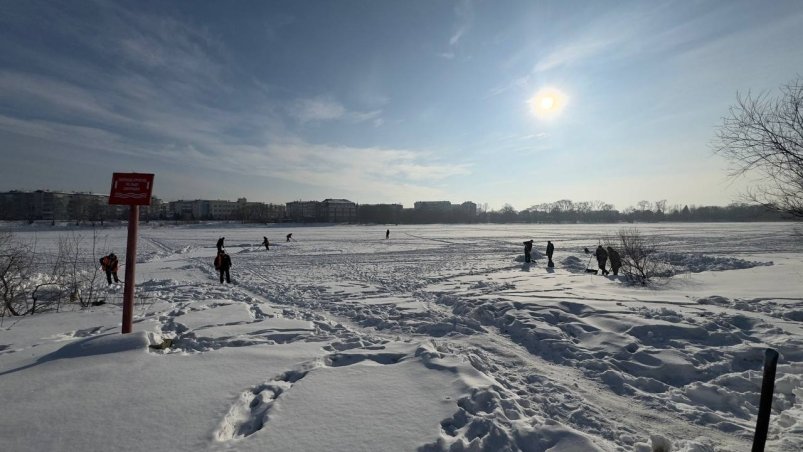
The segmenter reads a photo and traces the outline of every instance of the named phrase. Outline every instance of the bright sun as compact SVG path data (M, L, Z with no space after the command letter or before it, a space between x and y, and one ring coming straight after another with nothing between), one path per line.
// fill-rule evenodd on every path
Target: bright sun
M567 102L567 96L562 92L554 88L543 88L536 93L529 101L531 107L533 112L538 118L545 119L556 117L562 112Z

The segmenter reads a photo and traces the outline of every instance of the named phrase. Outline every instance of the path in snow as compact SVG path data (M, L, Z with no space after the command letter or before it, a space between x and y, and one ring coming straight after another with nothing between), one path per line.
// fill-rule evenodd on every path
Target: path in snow
M560 270L548 274L537 265L525 268L502 240L455 237L434 238L406 232L405 239L416 243L367 245L344 240L337 242L294 243L265 254L257 247L228 247L234 258L238 286L281 306L290 306L333 319L362 334L420 340L435 338L439 348L466 359L499 383L476 397L495 401L480 408L467 402L444 425L439 447L472 440L486 446L516 443L523 426L554 419L595 437L604 449L612 444L633 445L648 433L661 433L668 437L699 438L701 443L747 445L752 426L751 406L741 406L744 390L732 396L738 405L711 406L703 391L721 391L723 377L755 392L756 380L748 371L760 368L760 349L753 346L766 324L741 317L731 309L711 310L711 299L682 299L676 295L631 290L615 293L588 285L601 280ZM775 310L759 300L743 303L773 315L795 317L803 304L796 298ZM742 259L690 259L694 263L710 263L710 270L754 267ZM786 352L787 358L798 359L792 351L801 344L772 344ZM214 277L204 258L194 259L199 269ZM504 351L513 349L528 351L503 359ZM793 394L780 394L791 408ZM738 303L723 299L718 306Z
M520 242L539 228L427 227L394 230L391 241L358 235L369 228L311 228L295 231L298 242L277 243L267 252L247 236L263 236L260 230L205 230L203 238L183 236L168 228L143 232L143 262L155 269L138 289L140 298L159 304L157 309L139 308L137 322L154 322L160 335L175 338L175 349L160 353L202 353L223 348L320 341L322 356L244 388L214 433L219 441L247 438L265 428L275 407L308 373L370 361L391 367L414 357L436 368L443 358L463 361L490 378L491 384L479 386L455 403L453 415L442 420L439 437L422 446L422 450L528 448L631 450L642 447L653 433L672 439L679 450L747 450L754 426L763 347L772 346L782 353L770 438L772 447L782 451L803 444L803 300L791 282L800 274L801 262L787 257L803 250L791 231L748 224L729 237L719 225L692 229L682 224L655 229L676 264L687 268L687 274L658 289L625 287L618 279L582 274L588 257L581 252L595 227L578 227L562 235L551 233L559 269L544 269L542 255L536 250L532 266L521 263ZM233 261L234 286L220 286L211 264L214 238L224 235ZM742 278L757 282L730 290L741 295L722 295L722 282ZM160 269L183 272L188 281L154 279ZM415 354L391 351L397 344L417 344ZM759 286L761 295L742 288ZM74 333L96 335L99 329Z

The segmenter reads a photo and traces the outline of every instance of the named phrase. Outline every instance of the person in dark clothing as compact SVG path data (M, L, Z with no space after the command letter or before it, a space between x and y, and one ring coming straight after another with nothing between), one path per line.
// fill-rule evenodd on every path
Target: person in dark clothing
M286 235L286 241L289 242L291 241L292 237L292 233L290 233Z
M552 258L554 251L554 246L551 241L548 241L548 242L546 250L546 254L548 258L548 267L554 267L554 261L553 263Z
M222 249L224 245L224 243L225 237L220 237L217 242L216 245L218 251L219 253Z
M390 232L388 228L386 231L386 239L389 239Z
M263 240L262 244L265 246L266 250L269 250L269 239L268 241L267 237L263 236Z
M109 255L105 256L100 259L100 263L102 268L106 274L108 285L112 285L112 277L115 283L120 283L117 274L119 262L118 259L114 253L110 253Z
M524 251L525 263L530 263L531 261L531 253L533 245L534 240L531 240L523 242L524 246Z
M621 258L618 252L609 246L607 249L608 257L610 261L611 269L614 275L618 275L618 272L622 265Z
M594 254L598 262L598 266L603 275L607 275L609 273L606 269L606 263L608 258L608 254L600 244Z
M214 262L216 270L218 270L220 274L220 279L221 285L224 281L224 274L226 283L231 283L229 270L231 266L231 260L229 255L225 251L221 250L217 255Z

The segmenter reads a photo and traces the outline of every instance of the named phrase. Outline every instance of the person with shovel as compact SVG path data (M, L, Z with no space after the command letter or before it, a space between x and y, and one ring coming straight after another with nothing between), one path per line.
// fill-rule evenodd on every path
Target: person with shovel
M525 263L530 263L531 261L531 253L533 245L534 240L531 240L533 239L523 242L524 246L524 253Z
M621 257L618 252L609 246L607 248L607 252L613 274L614 276L618 275L618 272L622 265Z
M607 275L609 272L605 269L608 258L608 254L601 244L600 244L596 250L594 254L597 260L599 269L602 273L602 275Z

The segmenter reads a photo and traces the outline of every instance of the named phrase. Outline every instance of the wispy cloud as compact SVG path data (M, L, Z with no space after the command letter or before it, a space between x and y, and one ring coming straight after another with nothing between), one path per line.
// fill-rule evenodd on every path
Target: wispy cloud
M455 22L453 26L453 30L448 41L449 50L437 54L442 58L447 59L455 59L457 55L456 51L461 41L471 28L474 21L474 7L471 0L461 0L455 4L454 10L455 18Z
M442 163L427 153L407 150L376 148L364 148L324 145L314 145L300 141L271 144L268 148L265 157L271 161L269 167L265 169L274 177L300 183L315 185L332 189L376 195L381 193L388 199L408 199L416 195L433 195L442 193L437 187L439 183L453 176L470 174L471 170L470 165Z
M452 176L470 174L469 165L441 163L429 153L418 151L369 147L357 147L311 144L297 138L290 137L280 142L267 144L261 153L253 152L253 149L242 149L242 157L246 160L266 158L270 161L270 170L275 177L287 178L288 171L295 169L304 169L320 174L330 175L331 179L337 179L348 174L359 174L359 180L372 179L376 181L409 182L431 181L435 183ZM309 184L309 179L297 180Z
M556 49L539 60L535 65L532 72L535 73L544 72L556 68L564 66L568 66L577 61L582 61L602 53L616 44L617 40L610 37L606 39L596 39L583 42L578 42L565 46Z
M473 24L474 16L474 9L471 0L460 0L455 6L455 14L457 19L454 31L450 38L449 42L450 46L454 46L458 44L461 39L468 31Z
M290 106L289 111L290 115L302 122L317 121L322 121L340 119L346 114L346 109L340 104L330 99L319 98L313 99L301 99L297 100Z
M580 28L563 30L560 39L543 42L538 44L528 43L514 53L501 65L505 67L524 69L508 79L498 84L489 90L489 96L496 96L513 89L530 90L535 80L540 80L545 73L556 70L584 64L593 59L600 59L610 61L633 53L635 44L642 40L641 35L645 30L649 30L649 23L654 15L649 8L645 6L633 11L621 8L603 14Z
M376 126L376 120L381 120L382 110L362 111L352 111L347 109L340 103L334 100L330 97L317 97L315 98L299 99L293 102L288 108L288 113L302 123L321 121L343 120L356 123L364 122L373 120Z

